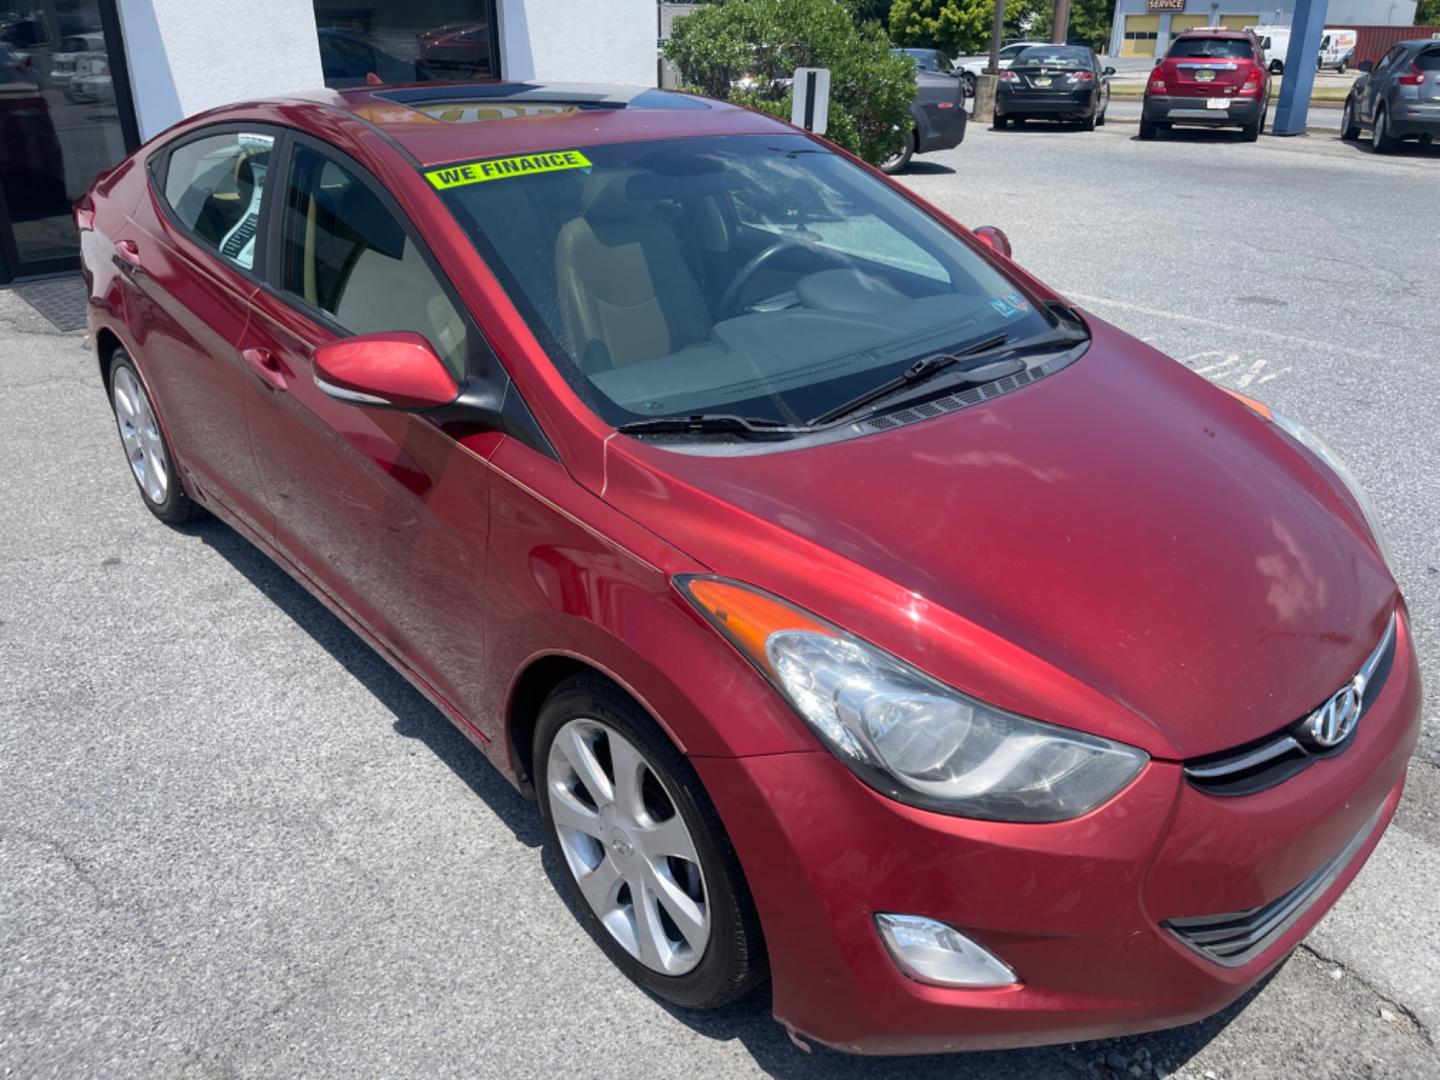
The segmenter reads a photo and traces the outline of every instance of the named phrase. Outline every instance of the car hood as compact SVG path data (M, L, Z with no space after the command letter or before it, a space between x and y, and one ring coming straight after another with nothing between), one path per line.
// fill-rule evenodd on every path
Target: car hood
M976 696L1028 715L1132 742L1161 757L1188 757L1226 749L1273 731L1318 705L1357 670L1381 633L1397 598L1394 583L1347 494L1301 450L1237 401L1161 354L1094 319L1094 339L1085 355L1056 374L972 408L841 442L733 456L697 455L617 436L607 446L605 498L711 569L789 598Z

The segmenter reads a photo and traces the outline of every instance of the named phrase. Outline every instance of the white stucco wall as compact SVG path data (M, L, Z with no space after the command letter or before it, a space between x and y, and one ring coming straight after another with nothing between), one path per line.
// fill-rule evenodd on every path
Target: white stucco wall
M576 82L603 82L654 87L657 75L657 9L655 0L497 0L501 37L501 64L503 76L510 79L537 79Z
M147 139L185 116L231 102L322 85L317 32L311 0L119 0L118 4L141 136Z

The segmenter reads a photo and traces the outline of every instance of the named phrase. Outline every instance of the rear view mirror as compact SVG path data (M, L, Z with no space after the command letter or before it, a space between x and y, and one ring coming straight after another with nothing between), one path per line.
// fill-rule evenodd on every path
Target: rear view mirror
M331 397L351 404L407 410L425 410L449 404L459 396L459 387L447 368L426 339L417 333L405 331L369 334L338 340L318 348L313 355L314 378L319 388Z
M1374 62L1370 60L1366 60L1357 65L1359 71L1367 74L1373 71L1374 66Z
M978 227L973 231L976 238L994 251L1008 259L1012 257L1012 248L1007 235L997 227L987 225Z

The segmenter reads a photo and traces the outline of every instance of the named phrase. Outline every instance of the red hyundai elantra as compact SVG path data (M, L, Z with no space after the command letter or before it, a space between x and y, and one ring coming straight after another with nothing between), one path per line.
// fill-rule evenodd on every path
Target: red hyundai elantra
M1227 1005L1288 955L1356 873L1393 814L1417 731L1421 691L1406 616L1363 494L1327 447L1299 425L1225 392L1071 304L1015 266L999 232L973 233L824 142L764 116L693 96L515 84L431 85L312 95L224 109L183 122L106 175L78 205L94 342L130 469L150 510L169 523L210 510L262 548L410 679L524 792L534 795L569 891L597 943L639 985L685 1007L720 1006L770 978L776 1017L796 1035L855 1052L915 1052L1077 1040L1188 1022Z

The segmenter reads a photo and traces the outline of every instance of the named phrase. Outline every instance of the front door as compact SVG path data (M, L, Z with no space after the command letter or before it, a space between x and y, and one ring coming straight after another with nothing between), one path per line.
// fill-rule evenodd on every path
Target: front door
M138 144L114 0L11 0L0 28L0 281L75 268L78 264L78 241L69 208L101 172L119 162Z
M481 707L484 564L488 526L489 466L428 419L413 414L334 400L316 386L310 360L316 347L348 334L410 329L425 336L458 379L464 376L478 333L446 290L398 209L358 165L297 138L283 187L278 185L278 249L269 264L271 286L257 294L242 348L274 371L275 383L253 388L248 403L255 457L272 507L277 544L323 589L456 710L473 718Z

